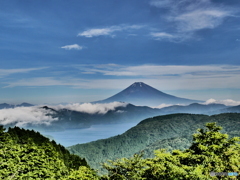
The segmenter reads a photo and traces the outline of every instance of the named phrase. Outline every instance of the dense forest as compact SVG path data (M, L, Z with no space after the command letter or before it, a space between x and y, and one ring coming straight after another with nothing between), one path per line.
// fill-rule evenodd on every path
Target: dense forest
M69 154L63 147L35 132L18 128L11 128L6 133L1 125L0 130L0 177L3 179L36 179L40 179L89 180L144 180L148 179L155 180L164 179L168 180L181 179L189 180L228 179L234 179L239 178L238 173L240 169L240 145L238 144L240 138L236 137L229 139L228 135L220 132L222 128L214 123L207 123L205 129L198 129L198 133L193 134L193 141L188 149L184 150L175 150L168 152L162 149L155 151L155 156L152 158L143 158L143 153L136 154L129 158L124 158L113 161L104 162L103 166L107 171L106 175L99 175L87 165L85 160L77 156ZM228 172L231 174L221 174L221 172ZM141 122L144 124L147 122Z
M199 128L203 128L206 123L211 122L216 122L223 127L222 132L227 133L232 137L235 136L240 136L240 113L228 113L210 116L206 115L186 114L175 114L160 116L158 116L141 121L139 124L120 135L116 136L106 139L99 140L88 143L75 145L68 148L70 152L71 152L85 158L91 167L103 171L101 164L105 162L109 159L113 160L124 157L128 158L137 153L144 151L144 158L150 158L154 157L154 150L163 148L170 152L175 149L183 150L190 147L192 143L192 134Z
M64 178L69 179L77 170L82 169L88 169L91 171L85 159L79 157L79 156L71 154L62 145L56 144L56 142L50 140L39 133L32 130L27 130L19 128L20 127L9 128L6 133L2 125L0 127L0 177L3 179L44 179L57 179Z

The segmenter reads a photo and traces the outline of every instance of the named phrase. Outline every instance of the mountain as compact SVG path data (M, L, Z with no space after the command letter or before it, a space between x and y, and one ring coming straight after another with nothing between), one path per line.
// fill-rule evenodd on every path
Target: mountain
M3 104L0 104L0 109L7 109L17 107L27 107L34 106L34 105L27 103L23 103L18 105L14 105L5 103L1 103Z
M177 113L181 113L204 114L209 115L222 113L227 112L240 112L240 106L232 107L228 107L224 105L218 104L213 104L205 105L194 103L186 106L182 106L176 105L160 109L147 107L148 106L136 106L131 104L127 104L123 106L118 106L111 110L109 110L104 113L97 113L99 112L92 113L82 112L66 109L54 109L54 107L42 106L44 107L39 107L39 112L42 109L46 110L47 114L46 115L58 120L51 121L51 125L39 124L33 124L28 121L28 124L24 126L25 128L34 129L38 131L63 131L67 129L77 129L88 128L94 125L114 124L133 123L139 123L143 119L155 116L162 115ZM12 127L16 125L19 121L15 121L15 123L8 124L6 127ZM106 108L106 104L102 104L97 106L102 109ZM0 123L1 125L1 118Z
M100 163L104 162L108 159L113 160L120 158L126 157L127 158L133 155L142 151L146 152L144 157L149 157L153 156L154 150L164 148L168 150L177 149L185 149L189 147L192 142L192 134L197 133L196 129L200 128L204 128L205 124L209 122L217 122L217 126L218 125L223 127L222 133L227 133L231 136L240 136L240 113L228 113L224 114L214 115L210 116L206 115L182 114L174 114L154 117L143 120L139 124L120 135L83 144L78 144L73 146L67 147L70 152L85 158L92 168L101 169Z
M14 105L11 105L6 103L2 103L1 105L0 103L0 109L2 109L7 108L5 109L10 108L14 108Z
M82 112L66 109L61 109L57 110L53 108L47 106L39 107L48 111L47 115L53 117L59 119L51 122L51 125L35 125L29 124L24 128L34 129L40 131L62 131L66 129L75 129L88 128L93 125L102 124L109 124L132 123L137 123L146 118L154 116L161 115L161 109L155 109L145 106L135 106L131 104L127 104L126 106L121 106L117 107L113 110L110 110L103 114L99 113L90 113ZM10 125L14 127L14 124Z
M186 113L201 114L211 115L215 114L231 112L236 112L234 107L230 108L229 107L222 104L210 104L206 105L204 104L192 103L192 104L185 106L179 105L175 105L163 108L161 108L161 113L164 114L182 113Z
M181 98L171 95L164 93L142 82L135 82L127 88L120 92L106 99L98 101L92 102L95 103L107 103L117 101L130 103L135 105L150 106L157 106L164 103L167 104L188 104L198 102L202 102L198 100L193 100L189 99Z
M25 102L23 103L22 103L18 105L15 106L17 107L30 107L35 105L31 104Z

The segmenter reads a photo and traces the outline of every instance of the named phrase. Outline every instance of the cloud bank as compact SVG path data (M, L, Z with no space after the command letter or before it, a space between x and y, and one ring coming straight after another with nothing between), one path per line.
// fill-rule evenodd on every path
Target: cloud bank
M0 109L0 124L4 125L11 124L16 124L16 126L23 127L27 125L28 124L37 125L46 124L44 125L49 125L52 123L50 122L56 121L59 119L57 118L52 118L52 116L48 116L47 114L51 115L55 114L52 111L37 107L38 106L33 106L35 107L19 107L7 109Z
M240 105L240 101L235 101L231 99L221 100L216 100L211 98L211 99L208 100L204 103L202 104L223 104L227 106L236 106Z
M102 103L104 104L96 103L97 104L87 103L81 104L77 103L64 105L53 106L51 107L57 110L64 109L68 109L73 111L84 112L82 113L97 114L105 114L109 111L111 110L115 110L118 107L126 107L128 103L117 102L114 102L110 103Z

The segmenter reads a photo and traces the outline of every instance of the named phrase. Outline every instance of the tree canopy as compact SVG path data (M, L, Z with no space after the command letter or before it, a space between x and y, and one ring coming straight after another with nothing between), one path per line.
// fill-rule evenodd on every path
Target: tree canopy
M165 149L155 150L155 158L143 158L143 152L134 155L130 158L124 158L106 162L102 166L107 170L107 174L100 175L88 166L85 160L75 155L72 155L63 147L35 132L18 128L10 128L6 133L4 128L0 125L0 177L4 179L45 179L80 180L148 180L148 179L155 180L163 179L170 180L184 179L184 180L235 179L240 177L221 174L223 172L239 172L240 168L240 152L239 137L228 138L228 135L220 132L222 128L214 123L207 123L205 129L197 129L198 133L193 134L193 142L189 148L185 150L174 150L168 153Z

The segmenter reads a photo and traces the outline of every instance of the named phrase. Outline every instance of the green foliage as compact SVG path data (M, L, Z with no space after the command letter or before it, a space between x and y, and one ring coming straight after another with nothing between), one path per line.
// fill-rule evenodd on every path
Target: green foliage
M85 169L80 171L88 170L92 171L87 164L86 161L78 156L70 154L63 146L59 145L38 133L32 131L21 129L17 127L13 128L9 128L8 132L3 132L6 130L0 125L0 177L4 179L60 179L68 176L72 171L76 171L80 167Z
M154 158L154 150L161 149L165 149L170 152L175 149L185 150L191 146L193 140L192 135L196 129L201 128L208 122L216 122L223 127L223 132L230 134L228 135L240 136L239 126L235 125L240 123L240 113L227 113L225 114L213 115L213 116L190 114L174 114L149 118L140 122L138 125L130 129L123 134L106 139L104 139L88 143L75 145L68 148L71 153L78 155L85 158L88 162L91 167L100 170L101 172L105 171L101 168L101 163L105 163L108 159L113 160L125 157L125 158L129 158L134 154L139 152L144 151L144 158Z
M63 179L66 180L99 180L100 178L96 173L95 171L85 166L80 166L78 170L72 170L69 175L65 178Z
M227 176L215 177L210 176L210 172L239 172L240 168L240 145L236 142L240 141L239 137L228 139L228 135L220 133L221 127L217 126L215 122L206 124L207 130L199 129L199 133L193 135L194 142L190 148L183 151L175 150L171 153L167 152L164 150L159 150L155 151L156 156L153 158L143 159L141 154L132 156L134 157L128 159L124 158L116 161L109 161L110 164L104 164L104 168L108 169L108 175L103 176L103 179L113 180L141 180L146 179L157 180L161 179L172 180L179 179L190 180L194 179L195 180L222 179L234 179L234 177Z
M222 128L214 123L207 123L205 129L198 129L198 133L193 134L193 141L189 148L182 150L174 150L170 152L163 149L156 150L154 158L144 158L143 152L134 154L134 156L129 158L123 158L115 160L109 160L108 163L103 163L103 168L107 171L106 175L99 176L96 171L92 169L78 156L69 154L64 147L46 139L38 133L18 128L13 128L6 132L4 128L0 125L0 177L3 179L17 179L29 180L33 179L72 180L155 180L163 179L170 180L203 180L232 179L236 178L232 176L210 176L210 172L240 172L240 143L240 137L229 138L228 135L220 132ZM174 143L176 139L172 138Z
M81 166L87 166L87 163L85 159L83 159L76 155L70 154L70 153L65 147L61 145L56 143L55 141L51 141L47 138L43 136L38 132L36 132L33 130L28 130L22 129L18 127L13 127L15 128L9 128L7 134L9 134L14 142L18 144L33 144L41 148L46 149L49 156L52 156L52 153L57 154L58 158L62 160L66 166L70 169L76 169L76 170ZM47 148L50 146L52 149L52 151L48 151Z

